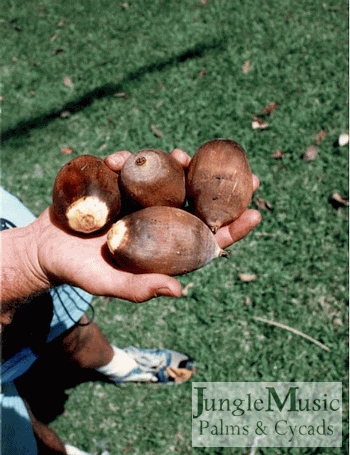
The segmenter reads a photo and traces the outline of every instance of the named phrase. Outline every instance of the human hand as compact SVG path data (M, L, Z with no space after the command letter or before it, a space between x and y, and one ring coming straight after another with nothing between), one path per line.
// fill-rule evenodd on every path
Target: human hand
M81 236L63 230L55 221L52 214L52 208L48 208L32 225L36 232L36 240L38 255L38 262L41 270L52 285L67 283L81 288L94 295L111 296L135 302L142 302L161 295L180 297L182 290L180 282L172 277L160 274L134 274L118 269L110 259L106 245L106 232L89 236ZM262 220L259 211L248 209L233 223L218 230L216 237L221 248L225 248L244 237ZM130 154L126 150L109 155L105 160L106 164L115 172L119 171ZM176 148L171 154L181 163L184 168L188 167L191 158L183 151ZM254 175L254 191L259 185L259 179Z

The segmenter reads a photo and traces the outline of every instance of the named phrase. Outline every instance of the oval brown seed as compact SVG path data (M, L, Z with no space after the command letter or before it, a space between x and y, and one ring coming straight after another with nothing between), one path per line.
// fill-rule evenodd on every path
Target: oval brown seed
M202 219L215 233L220 227L229 224L240 216L247 207L253 194L253 186L252 173L244 149L237 143L228 139L216 139L203 144L196 152L188 169L186 187L190 205L195 215Z
M170 207L149 207L128 215L113 225L107 234L107 243L115 261L122 269L134 273L161 273L169 275L179 275L190 272L204 266L215 258L229 255L217 245L215 237L208 227L197 217L181 209Z

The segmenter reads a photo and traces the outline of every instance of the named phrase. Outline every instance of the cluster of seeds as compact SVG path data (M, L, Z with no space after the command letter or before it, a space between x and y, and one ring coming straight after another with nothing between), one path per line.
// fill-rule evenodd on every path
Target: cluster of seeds
M186 171L172 156L161 150L142 150L131 155L119 173L112 172L102 160L90 155L82 155L72 160L61 169L56 178L53 191L53 204L55 217L64 227L82 234L89 234L108 228L107 243L114 260L121 269L136 273L162 273L170 275L178 275L198 269L215 258L227 255L218 245L214 235L219 228L230 223L239 217L249 204L253 193L252 174L245 152L241 146L232 140L218 139L204 144L198 149Z

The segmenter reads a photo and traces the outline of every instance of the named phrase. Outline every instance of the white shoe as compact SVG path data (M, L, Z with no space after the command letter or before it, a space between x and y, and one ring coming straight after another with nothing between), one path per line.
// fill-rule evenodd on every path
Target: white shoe
M91 454L81 450L75 447L68 444L65 444L65 449L67 453L67 455L91 455Z
M164 349L141 349L130 346L122 350L124 354L127 354L129 358L133 359L134 367L120 375L119 368L117 372L108 371L104 372L114 383L137 382L181 383L189 379L195 371L193 363L187 355L172 350Z

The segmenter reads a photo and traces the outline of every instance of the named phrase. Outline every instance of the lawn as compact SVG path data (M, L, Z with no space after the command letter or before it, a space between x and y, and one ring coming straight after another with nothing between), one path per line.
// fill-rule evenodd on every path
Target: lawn
M346 1L284 0L239 1L221 0L132 0L128 3L100 0L67 2L20 0L7 2L0 14L2 45L1 73L2 185L22 200L37 215L51 203L52 184L59 169L73 157L86 153L102 157L119 150L162 149L168 152L178 146L191 155L207 140L222 137L234 139L245 148L253 171L262 182L250 206L261 211L263 222L244 239L230 248L233 253L229 259L218 259L203 268L178 278L188 292L179 299L160 298L141 304L95 297L96 321L108 338L120 347L131 345L147 348L167 347L188 353L197 363L196 381L296 381L343 382L344 397L343 448L257 449L255 454L348 454L348 295L348 145L340 146L338 136L348 132L348 5ZM136 385L115 386L92 380L66 390L65 410L52 416L50 424L64 440L96 455L108 450L110 454L249 454L248 448L191 448L191 381L180 386ZM277 322L309 336L312 340L270 323ZM251 127L255 116L267 124L265 129ZM310 146L317 147L309 160L303 157ZM240 274L254 275L252 282L241 281ZM339 194L345 203L334 200L334 193ZM270 113L263 112L268 105L273 106ZM61 152L71 147L72 155Z

